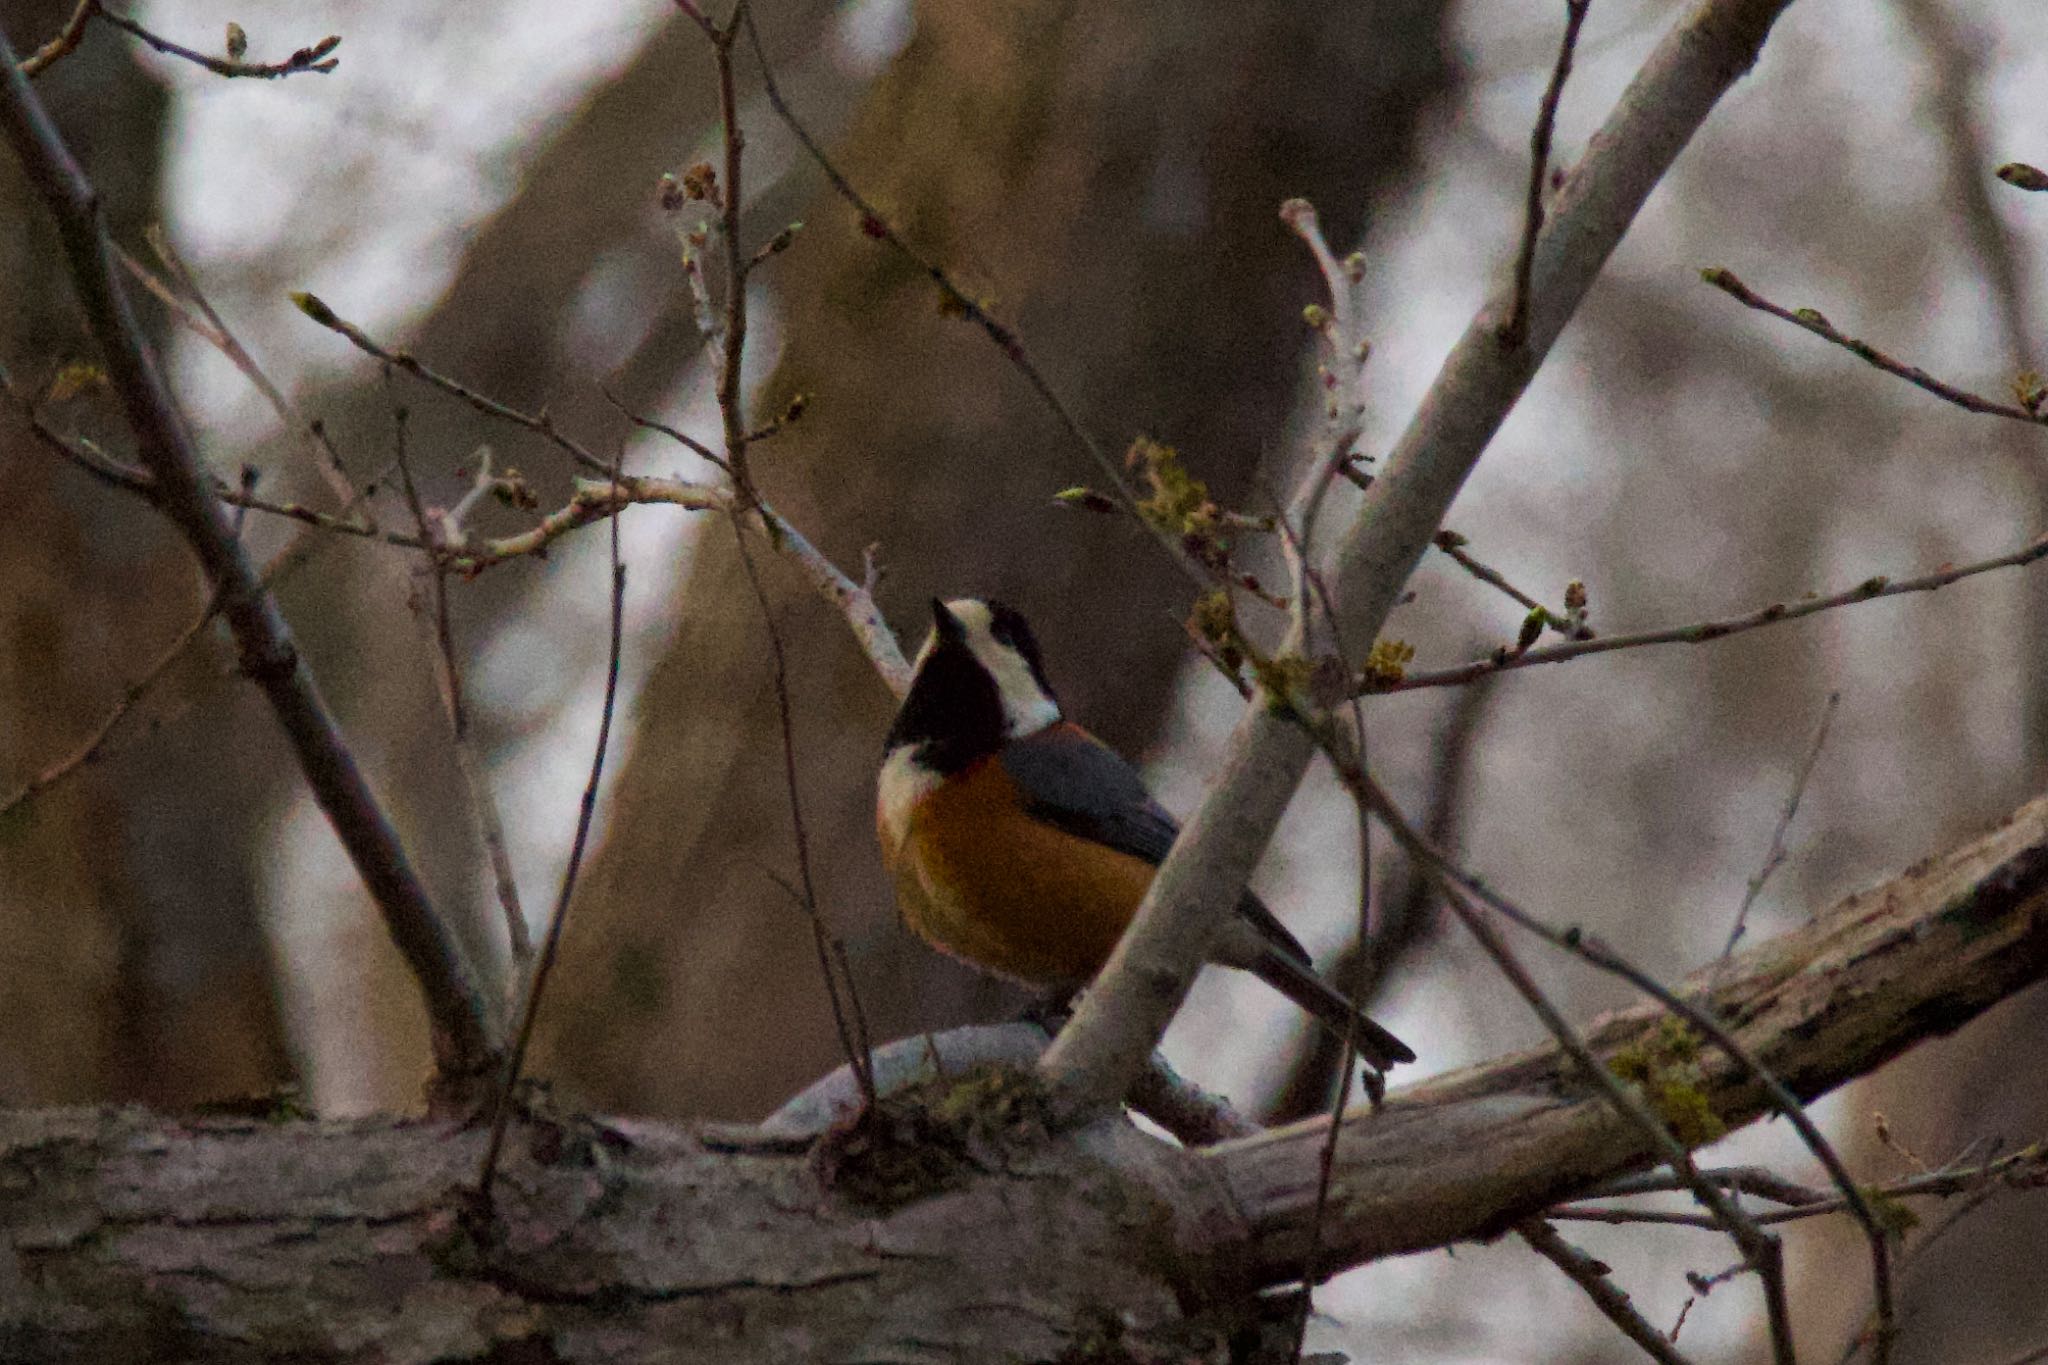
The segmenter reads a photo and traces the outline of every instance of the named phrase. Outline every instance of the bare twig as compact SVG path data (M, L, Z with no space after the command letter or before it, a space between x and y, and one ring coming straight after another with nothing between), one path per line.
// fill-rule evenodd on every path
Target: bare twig
M89 22L98 9L98 0L80 0L58 34L20 63L21 74L33 80L56 62L67 56L80 45Z
M1579 36L1591 0L1566 0L1566 26L1531 135L1531 162L1526 194L1523 227L1516 261L1511 307L1499 334L1504 348L1519 348L1527 334L1529 292L1537 242L1544 220L1544 201L1554 127L1564 85L1568 80Z
M314 322L338 334L370 356L394 366L437 389L470 405L474 410L542 436L585 469L600 475L612 473L612 464L597 457L589 449L558 431L545 408L537 415L524 412L490 398L434 370L405 351L388 349L351 323L339 317L318 297L302 291L290 295L298 308Z
M491 870L496 894L506 926L511 968L506 981L508 1007L515 1004L532 966L532 940L519 896L501 819L485 763L475 743L454 640L447 576L435 522L420 498L406 453L406 410L394 403L394 454L405 497L421 542L433 602L428 632L436 662L436 677L470 811ZM488 480L487 456L478 477ZM391 370L384 367L388 390Z
M177 633L171 643L137 679L124 688L122 694L88 736L64 758L37 773L0 804L0 826L4 824L16 810L99 759L117 726L147 695L218 613L217 597Z
M1795 774L1793 784L1773 831L1765 856L1757 872L1750 878L1722 954L1724 960L1732 955L1746 931L1748 916L1765 886L1787 858L1786 837L1825 744L1840 701L1840 692L1831 692L1826 699L1821 717Z
M1620 650L1675 643L1700 644L1862 602L1931 591L1994 570L2028 566L2048 556L2048 534L2019 549L1960 566L1951 565L1906 580L1877 575L1837 593L1772 604L1738 616L1657 629L1540 646L1518 654L1503 649L1486 658L1437 670L1410 670L1398 679L1378 677L1366 681L1362 690L1368 693L1404 692L1430 687L1459 686L1493 674Z
M737 551L760 612L771 649L773 682L781 734L784 773L799 879L798 900L810 923L819 965L842 1048L859 1087L863 1104L871 1108L877 1099L870 1038L842 941L826 927L813 879L808 830L802 808L787 660L781 633L739 520L741 513L736 509L731 518ZM842 999L842 985L851 1002Z
M731 467L723 457L703 442L672 426L634 412L608 388L601 385L600 392L612 407L636 427L663 435L728 474L732 473Z
M1877 1361L1888 1360L1896 1325L1889 1233L1836 1151L1807 1114L1799 1099L1707 1010L1695 1005L1622 957L1599 938L1575 928L1561 931L1532 915L1470 875L1407 824L1390 797L1365 773L1360 778L1375 809L1405 846L1437 872L1443 885L1457 884L1512 923L1646 993L1721 1050L1769 1096L1772 1106L1792 1125L1800 1139L1828 1173L1863 1230L1870 1252L1879 1326L1875 1339ZM1747 1256L1752 1248L1738 1236Z
M420 985L430 1015L441 1103L463 1103L469 1084L493 1070L498 1048L494 1020L452 933L435 911L395 832L350 752L269 592L250 563L201 471L203 467L154 361L141 341L133 312L116 272L98 194L72 159L4 39L0 38L0 124L28 179L54 219L86 320L104 355L109 378L137 442L139 457L155 481L163 510L189 541L215 590L240 652L243 670L261 688L287 734L310 789L348 853Z
M1733 1239L1762 1284L1774 1356L1779 1365L1789 1365L1795 1358L1780 1241L1762 1230L1753 1217L1699 1172L1686 1146L1636 1092L1597 1059L1576 1032L1549 1001L1468 893L1479 897L1499 914L1498 900L1477 886L1415 830L1369 774L1349 762L1340 766L1340 773L1358 800L1369 805L1411 857L1433 874L1449 905L1566 1052L1646 1138L1675 1175Z
M983 303L960 287L945 269L919 252L875 205L856 188L797 117L777 83L751 10L743 7L736 18L744 29L756 58L764 94L770 106L825 177L835 192L861 215L862 231L890 247L934 284L949 309L982 331L1010 363L1068 436L1103 477L1124 509L1131 512L1185 575L1205 590L1212 584L1212 572L1196 562L1170 534L1137 512L1138 497L1115 459L1089 431L1032 358L1019 334L988 311ZM688 12L696 8L677 0Z
M306 420L269 378L229 328L203 292L159 226L149 227L146 238L178 287L173 290L117 245L113 249L124 267L171 311L174 317L226 357L262 397L288 431L292 431L340 504L360 504L354 484L320 421ZM374 531L375 519L366 505L361 519Z
M1944 1170L1861 1187L1866 1198L1875 1195L1885 1199L1945 1198L1978 1193L1986 1188L2030 1190L2048 1187L2048 1150L2037 1144L1997 1160L1962 1168ZM1753 1215L1761 1226L1779 1224L1848 1211L1848 1199L1772 1179L1767 1183L1744 1172L1735 1180L1721 1180L1745 1192L1790 1206ZM1711 1218L1680 1211L1611 1206L1574 1201L1545 1211L1546 1219L1622 1224L1651 1224L1705 1228L1716 1227ZM1653 1182L1645 1182L1641 1189L1603 1189L1588 1197L1607 1198L1620 1194L1653 1192Z
M1977 118L1984 54L1992 51L1983 34L1968 33L1943 0L1898 0L1898 6L1927 53L1934 75L1933 114L1946 153L1948 189L1972 251L1990 286L1989 293L2002 329L2006 364L2015 376L2033 369L2039 357L2033 334L2035 293L2026 255L1994 205L1985 173L1989 158Z
M593 821L615 712L623 654L623 605L627 571L621 556L618 518L613 517L610 528L610 618L606 680L598 734L589 775L579 806L576 830L557 897L526 992L515 1038L492 1098L491 1131L477 1180L476 1207L488 1218L492 1208L493 1183L509 1121L517 1102L515 1094L542 1000L555 963ZM620 479L617 457L612 466L614 481Z
M1752 291L1727 269L1712 268L1702 271L1702 278L1746 306L1784 320L1842 348L1872 366L1904 380L1953 405L1973 413L1998 416L2033 425L2048 425L2048 408L2037 403L2033 408L1987 398L1945 383L1920 368L1897 359L1867 343L1842 333L1817 311L1810 308L1787 309Z
M1364 1009L1407 956L1434 936L1438 920L1434 884L1419 866L1404 858L1396 888L1382 893L1371 937L1353 941L1330 967L1329 977ZM1437 755L1434 779L1427 798L1423 827L1431 841L1441 847L1456 849L1459 840L1457 829L1469 792L1481 723L1491 691L1484 683L1461 693L1430 748ZM1276 1099L1268 1121L1288 1122L1325 1107L1335 1087L1344 1045L1325 1030L1315 1029L1285 1088Z
M298 49L282 61L271 63L252 63L233 58L219 58L184 47L161 37L101 4L95 3L93 7L97 16L130 34L158 52L191 62L219 76L231 78L276 79L303 72L332 72L339 60L330 55L343 41L338 35L330 35L307 47Z
M1583 621L1583 609L1575 610L1568 606L1564 612L1554 611L1539 600L1518 588L1497 570L1479 560L1466 548L1469 542L1465 536L1453 531L1445 530L1437 533L1431 543L1475 579L1496 589L1525 609L1534 627L1525 630L1525 636L1539 635L1541 629L1548 628L1571 639L1594 639L1594 633Z
M1311 613L1319 615L1327 627L1338 676L1347 677L1353 670L1339 623L1311 561L1307 538L1325 492L1348 454L1345 439L1340 433L1327 456L1325 477L1310 485L1301 503L1304 529L1298 538L1288 512L1282 511L1275 520L1290 566L1296 640L1312 639ZM1338 1065L1338 1080L1325 1140L1318 1161L1316 1190L1302 1270L1302 1291L1294 1325L1292 1359L1298 1365L1305 1349L1314 1288L1320 1281L1323 1230L1335 1169L1337 1147L1359 1057L1356 1015L1347 1024ZM1369 814L1363 803L1355 803L1360 868L1356 934L1362 944L1370 938L1373 879ZM1298 210L1293 216L1319 257L1330 257L1312 214ZM1365 744L1364 708L1355 694L1346 699L1361 755ZM1384 1077L1369 1071L1368 1094L1376 1105L1385 1093ZM1362 340L1353 354L1357 367L1362 370L1366 351ZM1363 1003L1355 989L1348 998L1355 1012Z
M719 344L717 403L724 431L725 454L742 507L756 499L747 460L749 433L742 390L742 371L749 321L746 294L751 260L741 241L742 180L745 139L738 120L734 49L742 24L750 21L747 0L736 0L733 14L712 39L716 62L724 153L724 179L721 187L722 237L725 254L727 294Z
M1515 1225L1517 1233L1532 1247L1579 1285L1600 1311L1649 1356L1665 1365L1689 1365L1686 1357L1634 1307L1628 1296L1608 1278L1612 1269L1566 1241L1547 1220L1527 1219Z

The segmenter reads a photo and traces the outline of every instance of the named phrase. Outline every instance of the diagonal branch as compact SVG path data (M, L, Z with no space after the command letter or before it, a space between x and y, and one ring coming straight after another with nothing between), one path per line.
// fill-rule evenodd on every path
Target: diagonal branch
M1985 836L1912 867L1888 883L1847 898L1809 924L1737 954L1725 975L1709 964L1675 992L1718 1018L1803 1102L1865 1074L1927 1037L1952 1032L1998 1002L2048 976L2048 800L2036 800ZM1379 1112L1348 1117L1322 1242L1352 1264L1497 1233L1551 1205L1656 1159L1638 1132L1553 1047L1501 1058L1394 1093ZM1278 1283L1295 1272L1308 1233L1315 1166L1326 1121L1313 1120L1206 1150L1251 1225L1257 1276ZM1742 1065L1711 1048L1701 1053L1691 1096L1729 1130L1777 1111L1768 1090ZM1613 1014L1585 1031L1594 1052L1607 1057L1642 1044L1668 1025L1669 1011L1653 1002Z
M1706 0L1689 11L1656 48L1559 192L1531 266L1527 334L1521 347L1503 347L1498 332L1510 295L1498 291L1455 346L1416 415L1366 494L1331 575L1339 623L1347 639L1373 641L1460 488L1651 192L1722 96L1753 63L1775 19L1792 0ZM1278 823L1315 751L1314 740L1290 715L1292 700L1260 693L1238 726L1223 769L1149 890L1134 924L1042 1063L1041 1070L1073 1110L1100 1109L1116 1102L1148 1059Z
M239 648L244 672L262 689L285 732L312 792L357 869L421 988L430 1015L441 1102L459 1102L467 1085L488 1075L499 1044L491 1014L451 931L435 911L394 830L357 765L292 638L289 628L233 532L154 360L146 350L116 268L97 192L77 165L0 35L0 129L55 223L88 326L99 345L142 463L155 480L160 507L186 537L210 581Z

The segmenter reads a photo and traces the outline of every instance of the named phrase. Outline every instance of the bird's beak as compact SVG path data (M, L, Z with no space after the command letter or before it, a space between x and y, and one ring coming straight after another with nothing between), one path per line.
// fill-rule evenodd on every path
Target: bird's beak
M934 597L931 601L935 631L942 640L959 640L964 634L964 628L959 620L948 608L942 599Z

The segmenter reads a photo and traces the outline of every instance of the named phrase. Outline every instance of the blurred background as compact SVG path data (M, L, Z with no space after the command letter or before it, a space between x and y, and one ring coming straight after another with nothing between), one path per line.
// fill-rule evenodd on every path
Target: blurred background
M1275 208L1306 195L1336 244L1365 250L1376 352L1368 449L1384 449L1514 248L1531 122L1564 16L1507 0L1385 0L1369 5L762 0L756 11L785 93L879 207L1019 330L1088 429L1113 450L1140 432L1173 443L1225 503L1260 511L1289 479L1315 275ZM1802 0L1645 213L1453 511L1475 554L1554 606L1582 578L1603 632L1687 621L1997 553L2048 530L2048 438L1942 405L1701 284L1714 264L1961 384L1995 394L2042 357L2048 207L1990 180L1997 163L2048 158L2048 12L2030 0ZM289 306L295 288L481 390L553 419L636 472L707 473L676 446L635 433L600 395L713 438L710 379L655 183L715 146L716 89L702 36L665 4L149 1L133 17L204 50L236 19L259 60L341 33L333 75L225 82L99 28L38 85L133 251L159 222L227 323L365 482L388 463L393 403L373 365ZM1412 811L1434 814L1475 868L1542 914L1587 925L1670 978L1720 950L1832 691L1843 700L1751 933L1760 937L1982 826L2048 784L2048 581L2037 568L1705 645L1633 652L1369 703L1374 758ZM416 992L228 647L208 634L122 724L94 765L0 817L0 1104L136 1101L172 1109L296 1082L325 1114L413 1107L428 1060ZM910 633L932 593L1001 595L1033 616L1070 712L1145 762L1170 807L1195 803L1238 702L1185 646L1186 585L1128 522L1058 508L1050 494L1097 477L1001 356L859 226L773 118L750 70L741 86L752 238L804 221L796 247L757 277L756 411L808 395L805 418L754 456L766 495L842 566L879 544L883 606ZM537 1065L575 1101L613 1112L756 1118L839 1059L806 925L776 881L794 871L763 625L727 537L670 508L630 512L624 718ZM51 458L0 411L0 796L70 753L203 605L195 564L163 523ZM552 904L595 734L608 604L601 532L457 586L457 641L528 912ZM435 689L413 558L331 542L282 595L314 666L437 895L482 960L503 963L502 933ZM1006 1015L1018 999L938 958L898 929L871 835L872 777L892 703L838 620L784 564L767 583L791 650L802 780L822 896L879 1037ZM1315 1340L1377 1362L1636 1359L1552 1267L1508 1242L1370 1267L1321 1290ZM1859 1172L1891 1179L1987 1136L2029 1142L2048 1129L2039 1047L2048 1001L2027 996L1817 1107ZM1996 1199L1907 1267L1903 1360L1995 1362L2048 1339L2047 1203ZM1538 1041L1538 1027L1383 850L1371 860L1384 924L1373 1011L1423 1053L1409 1079ZM1277 1116L1327 1103L1330 1063L1276 995L1206 977L1168 1046L1194 1077ZM189 417L223 478L252 465L269 494L332 505L298 445L222 356L145 306ZM0 359L27 384L89 354L46 227L9 160L0 164ZM1306 784L1258 884L1321 958L1346 958L1360 870L1352 811L1322 773ZM547 445L401 384L428 501L458 499L482 444L558 504L568 475ZM1569 164L1678 7L1667 0L1600 0L1558 121L1558 160ZM1389 630L1439 665L1513 638L1520 610L1434 556ZM1710 1233L1572 1227L1658 1324L1734 1251ZM1867 1306L1860 1239L1815 1221L1789 1237L1806 1348L1833 1354ZM1692 1306L1681 1342L1705 1359L1753 1359L1760 1343L1753 1285L1737 1281ZM1581 1019L1628 997L1571 965L1531 958ZM0 23L19 50L56 32L72 0L5 0ZM1709 1154L1818 1175L1769 1124ZM87 396L52 413L123 450L113 414ZM247 534L267 554L288 532L257 518Z

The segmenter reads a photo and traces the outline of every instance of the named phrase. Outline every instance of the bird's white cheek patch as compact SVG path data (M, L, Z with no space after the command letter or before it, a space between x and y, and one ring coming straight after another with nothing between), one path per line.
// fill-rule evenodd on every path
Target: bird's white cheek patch
M893 859L900 850L908 834L911 817L917 805L944 783L943 776L915 763L915 746L905 745L888 754L881 768L878 785L878 822L888 854Z

